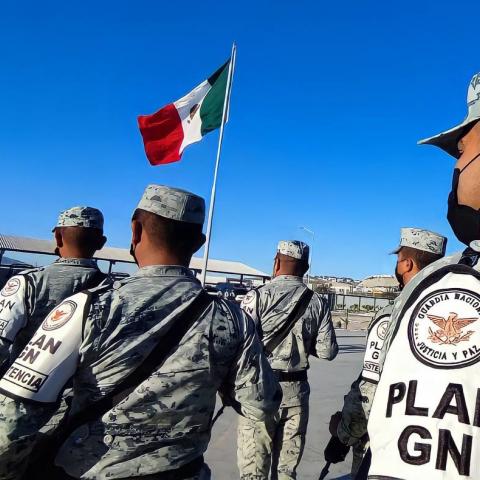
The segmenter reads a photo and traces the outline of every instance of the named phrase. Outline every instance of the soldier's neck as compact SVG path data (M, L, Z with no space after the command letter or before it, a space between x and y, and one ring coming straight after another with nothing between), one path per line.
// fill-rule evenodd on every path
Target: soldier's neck
M64 245L64 246L59 248L58 251L60 257L63 258L92 258L90 257L86 257L84 251L83 253L80 249L73 247Z
M166 251L161 253L139 255L137 258L138 265L140 268L149 266L162 265L168 266L169 265L182 266L188 268L190 263L191 258L186 258L182 256L175 255Z

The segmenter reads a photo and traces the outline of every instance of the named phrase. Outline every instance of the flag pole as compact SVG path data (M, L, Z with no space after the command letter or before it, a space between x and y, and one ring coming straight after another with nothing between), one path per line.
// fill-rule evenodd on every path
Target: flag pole
M213 181L211 193L208 218L206 236L206 240L204 252L201 282L203 286L205 285L209 252L211 234L216 192L216 186L219 166L223 139L224 128L227 118L235 65L236 55L236 46L234 42L232 46L231 59L227 78L226 93L223 108L219 137Z

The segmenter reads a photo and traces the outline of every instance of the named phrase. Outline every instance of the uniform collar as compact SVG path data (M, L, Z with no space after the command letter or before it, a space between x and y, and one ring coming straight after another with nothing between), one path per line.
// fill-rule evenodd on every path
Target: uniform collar
M298 276L288 275L281 275L274 277L271 282L284 281L288 281L294 283L303 283L303 278Z
M96 261L92 259L78 258L62 258L62 257L57 259L54 263L54 264L61 265L76 266L94 268L98 268Z
M153 265L140 268L131 276L136 277L164 276L182 276L197 280L193 272L188 268L182 266L172 265Z

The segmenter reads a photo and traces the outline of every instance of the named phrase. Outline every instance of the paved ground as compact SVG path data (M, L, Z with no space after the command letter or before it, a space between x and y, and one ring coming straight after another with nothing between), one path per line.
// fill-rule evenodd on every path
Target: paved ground
M337 330L337 335L340 346L340 353L333 362L321 361L312 357L309 377L311 386L310 409L310 419L305 452L298 473L298 480L317 480L320 472L324 465L323 456L323 451L330 437L328 430L328 424L331 414L340 409L343 403L343 395L348 391L351 384L358 375L363 357L365 338L365 331L353 331ZM223 480L238 479L239 475L236 465L236 414L229 408L219 419L215 426L206 459L212 471L215 480ZM346 480L350 478L349 474L351 463L350 454L344 463L332 465L327 479Z

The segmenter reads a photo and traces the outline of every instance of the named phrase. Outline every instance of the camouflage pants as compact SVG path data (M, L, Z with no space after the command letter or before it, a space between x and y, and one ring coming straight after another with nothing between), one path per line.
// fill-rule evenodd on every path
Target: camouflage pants
M284 406L280 408L274 424L268 426L260 422L256 422L240 417L238 428L238 465L240 472L240 479L245 480L267 480L271 470L271 480L288 480L297 478L296 470L303 454L305 443L309 411L307 405L290 407Z
M352 461L351 476L353 480L357 474L361 464L364 456L368 447L368 442L363 442L365 441L360 440L352 446Z

